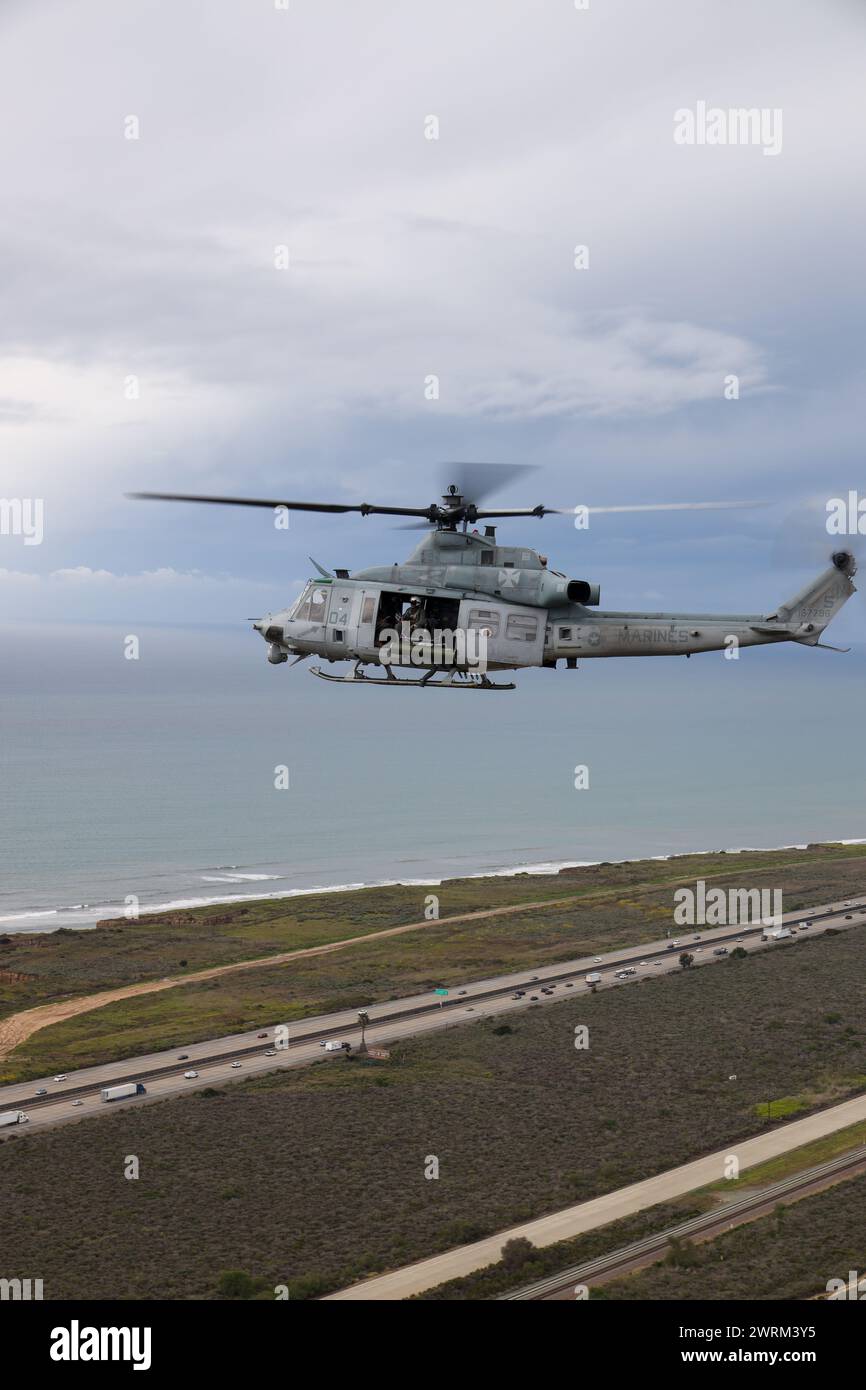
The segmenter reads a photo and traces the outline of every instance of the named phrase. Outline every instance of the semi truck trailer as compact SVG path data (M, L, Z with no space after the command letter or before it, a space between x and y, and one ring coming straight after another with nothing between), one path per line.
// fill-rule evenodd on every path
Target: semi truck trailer
M146 1087L141 1083L129 1083L101 1089L101 1098L103 1102L108 1102L146 1094Z
M0 1114L0 1127L4 1127L28 1122L29 1117L24 1111L11 1111Z

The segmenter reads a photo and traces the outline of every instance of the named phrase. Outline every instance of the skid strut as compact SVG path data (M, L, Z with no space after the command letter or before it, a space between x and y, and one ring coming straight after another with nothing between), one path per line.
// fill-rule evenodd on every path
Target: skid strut
M514 683L498 683L491 681L485 673L466 671L443 672L430 669L419 679L402 678L395 676L390 666L384 667L386 676L367 676L358 662L351 670L341 675L326 673L316 666L310 668L310 673L321 679L336 683L355 683L369 686L398 687L415 687L428 689L475 690L512 690L516 688Z

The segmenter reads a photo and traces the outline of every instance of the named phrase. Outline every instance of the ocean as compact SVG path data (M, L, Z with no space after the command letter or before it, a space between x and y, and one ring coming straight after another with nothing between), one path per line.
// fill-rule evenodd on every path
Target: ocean
M328 686L303 671L256 667L250 682L221 689L215 666L180 691L157 679L146 689L94 680L95 689L5 694L0 702L0 930L7 932L89 925L120 912L131 895L144 911L274 893L285 894L396 881L421 884L443 878L723 848L763 847L865 837L863 722L864 662L857 656L765 649L726 663L723 659L595 661L574 672L518 674L518 690L507 693L377 690ZM586 767L589 787L575 789L575 768Z

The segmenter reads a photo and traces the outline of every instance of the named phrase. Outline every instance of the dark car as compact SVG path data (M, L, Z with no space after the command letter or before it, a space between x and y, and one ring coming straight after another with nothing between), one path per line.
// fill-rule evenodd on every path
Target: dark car
M269 1036L267 1032L261 1032L256 1036L260 1039L265 1039Z
M177 1059L178 1060L188 1060L188 1054L180 1054Z

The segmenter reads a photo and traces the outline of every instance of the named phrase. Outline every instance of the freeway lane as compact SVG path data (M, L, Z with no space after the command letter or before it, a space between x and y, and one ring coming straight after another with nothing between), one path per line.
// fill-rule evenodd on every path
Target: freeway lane
M318 1044L329 1038L359 1040L357 1011L346 1011L302 1020L287 1027L284 1046L276 1046L273 1026L73 1072L58 1084L52 1078L0 1087L0 1111L23 1108L30 1116L30 1122L11 1131L20 1134L134 1103L139 1105L206 1084L219 1084L287 1066L305 1065L327 1056ZM603 958L589 957L471 983L452 990L443 999L430 992L369 1007L368 1043L377 1045L529 1006L535 997L540 1005L568 996L571 990L586 992L584 977L590 970L603 976L599 988L614 988L662 971L678 971L680 948L695 952L695 966L713 962L712 950L722 943L752 950L761 946L761 927L682 930L679 948L670 949L668 940L608 953ZM866 919L866 901L829 904L785 916L786 923L811 922L810 935L831 927L846 927ZM127 1081L145 1082L148 1096L104 1105L99 1088ZM638 972L624 981L616 981L614 972L629 965ZM198 1079L186 1080L182 1074L189 1068L198 1071ZM516 988L527 992L521 1001L510 998ZM34 1095L40 1087L49 1091L45 1098ZM553 995L540 994L541 987L555 989Z

